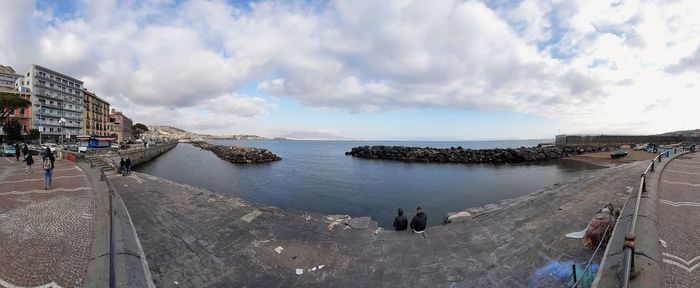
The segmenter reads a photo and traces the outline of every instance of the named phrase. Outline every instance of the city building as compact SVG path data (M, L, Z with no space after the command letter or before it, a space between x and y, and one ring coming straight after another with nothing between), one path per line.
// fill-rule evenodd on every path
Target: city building
M116 138L116 143L122 143L128 141L132 139L132 121L129 117L124 116L122 112L111 109L110 117L110 121L112 126L112 137Z
M13 68L9 66L0 65L0 87L3 87L11 89L15 88L15 83L17 79L21 77L19 74L17 74Z
M92 136L99 136L106 137L112 134L110 127L110 106L109 102L105 101L86 89L83 90L84 100L82 119L82 124L81 135Z
M40 131L42 142L59 142L61 138L66 139L74 139L80 134L83 106L83 82L74 78L38 65L32 65L29 70L16 81L16 88L20 91L27 89L31 92L32 112L32 127Z
M28 134L32 126L31 107L26 107L28 108L16 109L10 114L8 120L14 118L18 119L22 126L22 134ZM16 90L12 88L4 87L0 87L0 92L12 93L18 95L23 98L31 101L31 93L27 92L21 92Z

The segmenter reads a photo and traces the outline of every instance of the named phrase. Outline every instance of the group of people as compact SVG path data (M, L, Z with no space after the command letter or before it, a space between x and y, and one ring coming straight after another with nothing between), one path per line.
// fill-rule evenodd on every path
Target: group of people
M128 156L126 160L122 157L120 161L120 170L123 176L126 176L130 174L131 168L131 160Z
M42 158L42 167L44 170L44 189L47 190L52 187L52 173L54 168L55 158L52 151L47 147L43 153ZM33 173L32 166L34 163L34 159L26 143L23 143L21 149L19 143L16 143L15 146L16 152L15 156L17 161L19 162L21 156L24 157L22 161L26 163L27 167L26 169L26 173Z
M427 215L423 212L421 207L416 207L416 213L409 224L406 216L404 216L404 212L402 208L398 208L398 216L395 217L393 225L396 231L403 231L407 230L409 226L416 233L422 233L425 231L427 223Z

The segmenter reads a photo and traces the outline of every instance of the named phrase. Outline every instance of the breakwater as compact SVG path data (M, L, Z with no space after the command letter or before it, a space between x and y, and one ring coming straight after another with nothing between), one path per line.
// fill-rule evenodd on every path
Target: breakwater
M281 160L282 158L271 152L270 150L266 149L250 147L216 145L204 142L192 142L192 145L199 148L211 151L221 159L234 163L263 163Z
M368 159L375 159L411 162L440 163L516 163L532 161L542 161L553 160L583 153L609 151L615 150L618 147L610 146L587 146L565 147L526 147L502 149L497 148L493 149L464 149L461 147L442 148L393 146L361 146L352 148L351 151L346 152L345 155Z

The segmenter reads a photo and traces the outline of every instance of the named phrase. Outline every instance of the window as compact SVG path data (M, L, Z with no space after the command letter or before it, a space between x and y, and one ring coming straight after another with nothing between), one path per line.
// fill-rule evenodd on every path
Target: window
M49 132L53 132L54 128L49 128Z

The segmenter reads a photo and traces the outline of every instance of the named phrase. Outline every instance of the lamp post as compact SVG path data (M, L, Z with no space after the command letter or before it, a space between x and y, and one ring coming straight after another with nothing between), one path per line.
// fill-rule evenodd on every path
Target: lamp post
M41 104L38 105L39 109L38 111L39 117L39 136L38 143L39 147L41 145L41 141L42 137L41 133L43 129L42 122L44 121L41 116L42 116L42 109Z
M60 140L60 145L63 145L64 140L65 124L67 120L63 118L60 118L58 121L58 122L61 126L62 127L61 131Z

